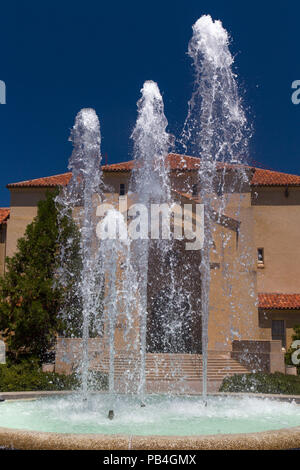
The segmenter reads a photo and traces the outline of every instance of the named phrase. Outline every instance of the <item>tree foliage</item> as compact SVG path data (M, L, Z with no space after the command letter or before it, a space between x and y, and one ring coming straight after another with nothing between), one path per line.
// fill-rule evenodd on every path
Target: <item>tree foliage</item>
M56 190L46 193L46 198L38 203L38 213L32 223L27 226L24 236L17 241L17 253L6 260L6 273L0 281L0 329L7 343L9 350L17 356L21 352L37 356L41 360L45 360L48 351L53 345L56 334L65 328L64 321L60 313L67 294L72 287L73 280L69 280L69 285L60 286L59 282L55 282L60 262L60 244L67 240L72 240L68 247L74 266L74 278L76 278L76 265L79 270L79 236L78 231L71 217L66 217L61 221L59 230L57 208L55 204Z

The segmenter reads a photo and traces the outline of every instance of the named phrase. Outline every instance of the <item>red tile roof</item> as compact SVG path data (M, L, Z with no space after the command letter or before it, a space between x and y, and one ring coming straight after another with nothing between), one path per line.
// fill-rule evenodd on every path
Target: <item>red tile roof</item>
M63 186L67 185L71 178L71 171L66 173L52 176L39 178L20 182L15 183L11 183L7 185L7 188L20 187L50 187Z
M253 175L251 183L254 186L284 186L289 185L296 186L300 186L300 176L287 174L269 170L251 167L250 166L224 163L219 163L218 166L220 169L225 167L232 169L245 168L253 171ZM63 174L14 183L7 184L7 188L28 187L53 187L68 184L72 174L69 172ZM200 158L176 154L169 154L167 157L167 164L172 171L196 171L199 169L201 162ZM134 160L108 165L104 165L102 168L105 173L124 172L130 172L134 166Z
M201 160L199 158L171 153L171 154L167 155L166 160L166 164L171 170L178 171L182 170L189 171L194 171L199 169ZM124 171L131 171L134 166L134 160L130 160L132 161L123 162L115 164L107 165L103 166L103 171L109 171L107 172L117 171L115 172Z
M134 160L132 160L130 161L124 162L107 165L103 165L101 169L105 172L129 172L133 169L134 165Z
M166 165L173 171L197 171L200 167L201 163L201 159L198 157L169 153L166 158ZM103 171L112 172L121 172L131 171L133 168L135 163L134 159L129 161L108 165L103 166ZM224 164L228 168L252 168L245 165L231 164L219 162L217 165L218 168L224 168Z
M183 155L175 154L172 153L167 156L167 164L171 170L180 171L180 170L191 171L198 170L200 166L201 161L200 158Z
M300 294L293 294L271 293L259 293L258 296L259 304L259 308L264 309L300 309Z
M300 186L300 175L295 175L289 174L268 170L256 168L252 179L251 184L255 186L284 186L289 185L296 186Z
M7 219L9 218L10 213L10 209L8 208L0 208L0 224L6 223Z

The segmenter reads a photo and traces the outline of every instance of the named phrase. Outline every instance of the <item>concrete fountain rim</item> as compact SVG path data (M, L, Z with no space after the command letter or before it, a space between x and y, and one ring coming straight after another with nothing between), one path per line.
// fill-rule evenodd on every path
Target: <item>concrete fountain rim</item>
M22 450L144 450L266 450L292 449L300 448L300 426L253 433L180 436L164 436L150 435L146 436L117 434L112 435L102 434L79 434L36 431L0 427L0 446ZM7 400L29 400L45 397L61 395L71 395L72 391L35 391L31 392L4 392L0 394L0 398ZM253 393L235 393L218 392L209 394L209 396L233 396L240 397L249 396L259 398L267 398L279 401L294 401L300 405L300 395L259 394Z

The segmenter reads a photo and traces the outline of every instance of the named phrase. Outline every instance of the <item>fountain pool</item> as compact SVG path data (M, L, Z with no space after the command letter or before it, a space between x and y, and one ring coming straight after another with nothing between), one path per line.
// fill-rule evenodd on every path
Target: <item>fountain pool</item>
M64 397L49 397L40 399L8 401L1 403L1 425L8 428L47 432L84 434L91 433L110 435L118 434L146 436L150 435L163 436L190 436L260 432L300 426L300 407L294 402L280 402L275 399L261 398L250 396L209 396L206 403L197 396L175 396L171 398L165 395L148 395L145 400L147 406L142 408L138 397L127 395L116 395L115 400L115 417L113 421L107 420L107 410L111 399L108 394L91 395L88 402L84 403L75 395Z

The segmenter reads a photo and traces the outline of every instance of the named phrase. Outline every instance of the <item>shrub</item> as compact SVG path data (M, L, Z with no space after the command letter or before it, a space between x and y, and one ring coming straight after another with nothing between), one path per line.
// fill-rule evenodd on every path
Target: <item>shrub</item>
M278 394L291 394L300 395L300 377L296 376L287 375L277 372L273 374L258 373L235 375L231 377L225 377L219 390L221 392L244 392Z
M0 392L21 391L48 391L71 390L79 389L79 381L75 374L68 375L60 374L54 372L50 373L43 373L36 360L25 360L17 364L0 365ZM99 372L93 374L93 389L100 390L107 388L107 376Z

